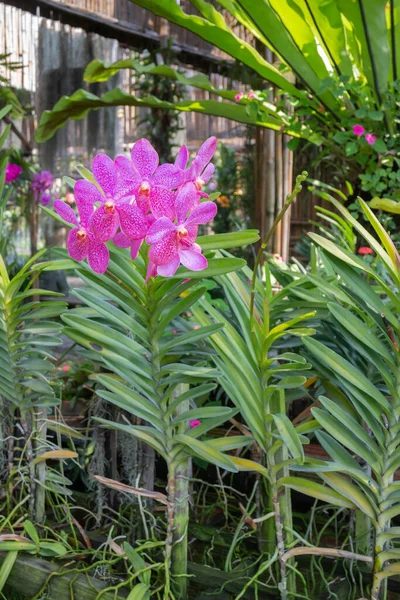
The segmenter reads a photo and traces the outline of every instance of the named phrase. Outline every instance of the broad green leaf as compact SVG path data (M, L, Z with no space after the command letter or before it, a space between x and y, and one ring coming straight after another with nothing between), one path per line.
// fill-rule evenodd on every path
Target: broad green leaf
M191 450L191 452L200 458L229 471L237 472L238 468L230 458L206 443L194 438L181 434L174 437L174 441L182 444Z
M303 447L296 430L289 418L283 414L272 414L275 424L282 439L288 448L292 456L297 462L302 463L304 460L304 454Z
M256 243L259 239L259 234L258 230L245 230L236 232L220 234L216 234L205 236L198 236L196 241L202 248L204 252L211 250L229 249L230 248L241 247Z
M321 473L320 476L325 482L329 484L332 488L345 497L356 506L365 514L373 520L376 520L376 507L372 506L368 498L359 487L350 482L348 479L336 473L328 472L330 473Z
M332 505L339 506L346 508L350 508L354 509L356 506L343 495L328 487L307 479L296 477L285 477L278 480L278 485L288 487L295 490Z
M150 600L150 584L140 583L136 584L129 594L127 598L127 600Z
M137 572L142 570L147 567L146 563L141 556L128 542L124 542L124 550L135 571ZM138 576L141 582L147 585L150 585L151 576L150 571L147 571Z
M320 342L314 339L306 338L302 342L310 352L320 361L329 368L337 375L349 381L351 384L365 392L376 400L381 406L390 412L390 407L388 401L378 389L371 383L369 379L348 361Z

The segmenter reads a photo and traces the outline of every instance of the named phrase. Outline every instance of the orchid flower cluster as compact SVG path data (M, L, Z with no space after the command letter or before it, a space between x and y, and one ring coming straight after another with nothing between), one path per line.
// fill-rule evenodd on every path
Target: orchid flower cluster
M78 216L66 202L55 200L54 208L62 218L73 226L68 235L67 244L69 255L76 261L87 259L91 269L100 274L105 272L109 263L109 251L106 244L111 239L116 247L129 248L133 261L137 256L140 248L144 241L150 246L147 278L159 275L167 277L174 275L181 263L189 270L198 271L207 268L207 261L196 241L199 225L205 224L213 219L217 211L215 202L203 200L209 196L202 189L214 173L214 165L210 162L215 152L217 141L215 137L210 137L203 144L188 168L189 154L186 145L180 148L174 164L159 164L158 154L149 141L143 138L138 140L132 148L131 157L117 156L114 161L105 154L99 154L93 159L92 170L94 181L80 180L75 183L74 194Z
M33 192L35 201L39 201L43 206L48 206L50 203L52 198L50 190L51 190L53 183L53 175L47 169L35 174L34 173L30 187Z

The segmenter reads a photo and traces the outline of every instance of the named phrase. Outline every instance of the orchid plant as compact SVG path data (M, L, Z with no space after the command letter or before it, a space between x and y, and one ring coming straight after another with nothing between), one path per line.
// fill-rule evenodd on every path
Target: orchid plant
M223 235L198 236L198 227L210 222L216 213L216 205L202 189L215 167L210 163L216 147L216 138L209 138L188 167L189 154L186 147L181 148L174 164L159 164L157 153L146 139L137 140L129 157L119 156L114 160L103 154L94 157L91 171L80 169L85 178L73 184L78 217L67 203L56 200L54 204L55 213L47 208L42 209L71 226L67 243L68 252L73 261L65 260L65 251L60 252L64 260L42 264L45 269L76 268L87 286L73 292L86 306L69 311L63 318L66 325L64 332L75 342L97 353L108 373L95 376L98 395L124 411L117 422L100 420L103 426L132 434L150 446L165 459L168 470L167 495L150 490L132 488L131 492L157 500L167 506L167 531L165 545L165 581L164 598L185 598L188 513L188 461L193 455L233 472L238 470L237 464L223 451L246 445L251 438L240 436L227 440L202 440L204 435L236 414L238 410L223 406L196 406L196 398L206 399L216 386L216 370L208 365L206 338L223 326L219 323L197 328L179 315L187 315L207 289L198 282L203 278L230 272L244 267L245 260L214 255L216 250L257 242L258 232L249 231ZM118 482L103 479L101 483L118 487Z

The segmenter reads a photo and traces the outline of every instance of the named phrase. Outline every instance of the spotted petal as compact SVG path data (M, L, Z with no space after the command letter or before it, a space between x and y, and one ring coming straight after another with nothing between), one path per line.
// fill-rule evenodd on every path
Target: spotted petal
M94 184L86 180L79 180L75 183L74 190L74 195L81 222L86 228L90 218L94 210L94 204L105 200L104 196L100 192Z
M76 261L81 261L85 259L88 255L89 243L89 233L82 230L78 228L70 229L67 240L67 247L69 255ZM85 233L85 236L83 238L77 235L79 231Z
M160 185L170 189L175 189L183 183L184 174L181 169L173 165L165 163L167 164L160 165L156 170L153 177L153 181L156 185Z
M203 170L206 165L210 162L216 150L217 143L217 139L214 135L205 141L200 148L197 154L196 158L201 166Z
M93 214L89 221L89 228L97 240L103 242L107 241L114 237L117 231L119 224L119 217L117 211L107 212L104 205L101 205Z
M148 227L147 226L147 219L145 214L139 207L128 204L118 204L116 208L117 208L121 230L129 237L132 239L143 239L146 235Z
M131 156L133 164L144 180L147 180L151 178L159 163L159 158L157 153L149 141L144 138L140 138L134 145L131 152Z
M125 248L127 248L131 246L131 242L130 238L121 231L114 236L112 241L116 247Z
M189 157L189 153L187 148L184 144L180 149L178 153L174 165L183 170L186 168L188 161Z
M101 274L105 272L108 266L109 262L109 250L103 242L100 242L92 237L89 242L88 255L88 263L92 270L97 273Z
M135 167L132 161L128 158L122 155L119 155L115 158L114 163L117 171L117 175L124 179L129 181L137 185L141 184L142 178L140 174Z
M155 218L157 219L165 216L173 220L175 215L175 193L166 187L157 185L158 186L152 186L150 193L150 204L151 210Z
M105 154L98 154L94 159L92 165L92 169L94 177L101 187L106 195L113 197L115 188L116 178L116 169L113 160Z
M194 183L190 182L183 185L176 195L175 207L177 220L178 224L182 224L185 220L188 214L197 203L197 191Z
M74 225L79 225L77 218L74 211L69 205L64 202L59 200L54 200L54 208L58 215L67 222Z
M212 220L215 216L217 212L217 208L215 203L210 201L206 201L197 206L192 212L186 221L186 225L190 225L205 224Z
M163 237L156 243L152 245L149 251L149 259L157 265L157 266L164 265L171 261L178 253L178 245L176 233L175 231L171 231L165 233Z
M208 182L212 176L215 170L215 166L213 163L209 163L201 175L201 179L206 183L208 183Z
M195 271L199 271L203 270L207 267L208 263L206 258L202 254L195 250L191 249L189 250L180 250L179 255L181 263L188 269Z
M168 277L169 277L173 276L176 272L180 264L180 259L178 253L177 255L164 265L161 265L157 267L157 274L161 276Z
M154 244L162 240L164 236L170 233L176 233L176 226L171 220L166 217L162 217L154 222L149 229L148 233L146 237L146 242L149 244Z

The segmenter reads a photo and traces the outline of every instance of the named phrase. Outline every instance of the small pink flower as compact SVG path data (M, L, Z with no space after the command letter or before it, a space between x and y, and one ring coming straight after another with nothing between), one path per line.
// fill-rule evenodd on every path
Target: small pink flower
M357 124L353 126L353 134L359 137L363 135L365 131L364 127L362 125L358 124Z
M67 372L71 369L71 366L70 365L66 365L62 367L62 371Z
M156 267L157 274L166 277L173 276L181 263L188 269L195 271L201 271L207 267L207 260L201 253L201 247L195 243L198 231L198 225L207 223L214 218L218 207L212 202L207 201L196 206L197 191L194 183L187 183L179 191L176 198L176 224L167 217L162 217L156 220L150 228L145 240L151 247L149 251L149 259Z
M376 140L377 139L375 135L371 134L366 134L365 137L365 139L369 145L373 146Z
M76 226L70 230L67 241L67 246L69 254L73 259L79 262L87 258L89 265L93 271L100 274L104 273L108 267L109 259L109 251L105 244L101 241L97 240L90 228L90 221L94 211L94 207L90 198L77 192L75 197L80 218L79 222L72 208L65 202L58 200L54 200L54 208L59 215L67 222Z
M358 250L358 254L363 255L371 255L373 254L373 250L369 247L360 247Z
M235 102L239 103L242 98L244 94L242 93L244 92L240 92L235 95Z
M146 214L150 209L156 218L169 215L172 219L175 194L171 191L183 183L183 175L181 170L177 165L165 164L158 166L159 158L156 151L147 139L142 138L135 143L131 152L131 160L124 156L116 156L115 164L119 178L120 196L129 197L135 196L136 203ZM164 211L161 215L161 204Z
M192 419L194 420L190 420L189 424L191 429L195 428L201 425L201 421L196 419Z
M255 97L255 92L252 90L251 89L247 95L248 98L250 99L254 99Z
M21 173L23 170L23 168L16 164L10 163L6 165L5 183L10 183L18 178Z
M65 198L66 202L70 205L74 204L75 200L74 195L72 192L68 192L67 194L66 192Z
M209 182L215 170L215 166L210 162L215 152L217 145L217 138L213 136L205 141L200 147L196 156L193 160L189 168L186 168L188 163L189 155L186 146L182 146L178 154L175 164L181 171L183 175L183 179L184 183L192 182L195 184L198 194L197 198L198 202L201 196L206 197L209 195L202 191L203 187Z

